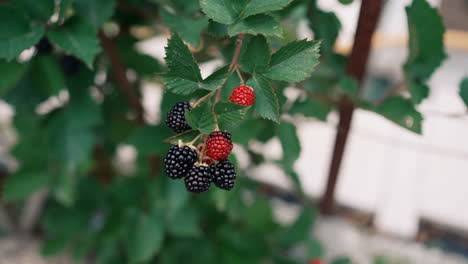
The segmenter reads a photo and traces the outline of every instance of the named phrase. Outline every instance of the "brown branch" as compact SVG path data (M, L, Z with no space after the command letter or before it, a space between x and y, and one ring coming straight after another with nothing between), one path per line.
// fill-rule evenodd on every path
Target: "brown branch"
M112 76L115 81L121 88L127 98L128 102L136 116L136 122L140 125L144 124L144 110L139 97L137 90L130 82L127 78L127 68L113 40L109 38L102 32L99 32L99 36L103 50L106 55L109 59L112 66Z
M95 166L93 169L93 173L99 180L102 185L108 185L111 183L114 176L114 172L111 160L103 145L99 144L94 145L93 155L95 162L96 160Z
M361 86L360 91L362 90L362 82L364 77L369 55L370 53L372 36L376 28L382 7L382 0L363 0L362 2L353 48L349 58L346 70L347 74L356 79ZM349 97L344 96L340 99L339 112L340 118L335 139L334 149L330 167L326 190L322 198L320 206L321 213L328 215L333 213L334 209L334 197L336 185L338 181L338 177L352 121L355 105Z
M231 72L235 69L238 63L239 56L240 54L240 49L241 51L244 35L245 34L239 34L237 37L236 41L236 45L235 50L232 61L230 65L229 70Z

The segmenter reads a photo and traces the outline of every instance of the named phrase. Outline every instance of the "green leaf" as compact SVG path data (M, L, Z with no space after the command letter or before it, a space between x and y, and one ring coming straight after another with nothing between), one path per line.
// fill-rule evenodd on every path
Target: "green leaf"
M299 242L306 240L310 235L310 231L313 226L316 213L314 209L306 206L303 210L292 225L284 229L279 235L278 243L283 246L289 247Z
M256 96L256 100L254 104L254 111L264 118L269 119L278 123L280 118L278 98L270 85L266 79L259 75L254 75L246 84L254 89Z
M169 233L176 237L196 237L201 234L201 230L199 224L199 214L192 205L187 207L179 209L176 214L172 217L168 219L168 223L167 227ZM180 191L187 193L186 189ZM184 186L179 182L178 182L180 186Z
M339 81L338 86L342 92L343 92L351 98L356 98L358 94L358 88L359 90L358 84L356 80L350 77L346 76L343 76Z
M295 126L288 122L284 121L279 124L277 133L281 142L282 147L283 151L283 163L285 167L293 168L293 166L300 154L301 150L299 139L297 135L297 130Z
M408 20L409 35L409 54L404 67L406 77L409 84L410 92L415 103L419 103L428 96L428 88L425 84L432 74L441 64L443 60L447 57L444 48L443 36L445 31L442 19L436 8L431 7L429 3L425 0L413 0L412 5L406 7L406 11Z
M137 41L131 38L120 38L120 40L118 43L119 49L123 59L128 67L136 71L140 75L144 76L153 77L156 73L160 73L164 71L164 68L161 64L157 59L146 54L141 53L137 50L135 46Z
M275 230L276 224L273 220L273 215L272 208L268 201L264 199L258 199L253 202L254 203L245 209L244 216L245 219L250 219L246 223L251 229L257 232L270 233Z
M161 76L167 89L173 93L181 95L187 95L191 94L203 86L200 82L194 82L194 81L182 78L180 76L168 74L161 75Z
M215 106L215 113L217 114L219 123L220 122L233 123L235 123L242 120L243 119L245 114L248 107L240 105L236 103L229 102L225 102L221 101L222 102L218 102Z
M208 27L207 32L211 35L218 38L222 38L226 36L227 36L227 26L224 24L223 24L213 21L210 20Z
M10 60L19 55L24 50L29 48L38 42L44 34L44 27L33 24L22 9L5 4L2 4L0 11L0 16L2 19L0 26L0 58L4 58Z
M282 37L283 31L280 23L274 18L268 15L261 14L249 17L243 20L240 20L235 23L228 26L228 33L231 37L242 33L247 34L257 35L259 34L267 36L273 36Z
M203 82L203 84L202 88L211 91L215 90L220 87L224 86L228 79L232 74L233 73L228 71L229 66L226 66L216 71L206 78Z
M36 172L38 173L20 171L20 172L14 174L7 178L4 188L3 200L8 201L15 201L24 199L29 197L33 193L49 184L49 175L45 172Z
M225 0L221 1L217 0L200 0L200 6L202 10L208 17L217 22L224 24L230 24L234 22L236 18L235 12L227 5L231 4L232 0Z
M284 46L272 55L269 69L263 74L267 77L274 80L280 80L292 82L298 82L304 80L310 76L315 67L318 63L320 42L312 41L302 40L298 41L292 42Z
M332 264L352 264L352 262L350 258L346 257L337 257L339 258L335 258L331 263Z
M242 55L243 56L239 59L239 63L241 66L243 71L251 73L264 71L267 67L270 61L270 50L267 42L265 36L257 36L249 40L246 50Z
M171 181L167 181L166 187L167 193L167 207L168 209L167 214L169 217L173 217L177 212L181 211L181 209L185 207L190 200L190 193L186 191L184 183L180 181L176 181L170 180Z
M85 20L74 17L66 22L63 26L48 31L47 35L49 40L67 52L72 54L78 58L84 61L89 68L93 68L93 62L96 55L101 50L97 38L97 30Z
M116 4L116 0L101 0L97 1L93 0L74 0L74 8L77 14L82 17L87 18L97 30L113 15Z
M460 84L460 87L459 94L461 97L466 106L468 107L468 77L465 77Z
M421 134L422 132L422 122L423 118L421 114L415 108L415 107L411 101L406 99L399 96L393 96L384 101L381 105L375 108L374 111L382 115L388 119L405 128L416 133Z
M307 98L306 100L302 101L296 100L292 106L289 112L292 114L296 114L298 113L302 114L307 117L314 117L322 121L326 121L327 117L331 110L330 106L323 103L312 98Z
M187 121L192 128L198 130L202 133L207 134L213 131L215 127L216 122L213 114L211 111L211 105L209 102L205 102L190 111L186 112L185 115Z
M335 53L333 49L341 28L341 24L339 19L334 12L326 12L320 9L313 7L313 15L308 17L311 21L311 27L314 33L314 38L322 41L322 49L325 59L331 59L334 53Z
M10 62L8 62L4 60L0 60L0 72L2 72L2 78L0 78L0 96L7 93L9 90L11 88L18 82L23 75L28 65L26 64L19 63L14 61Z
M180 14L173 14L163 9L160 11L164 23L174 31L179 33L182 39L183 39L189 43L194 46L198 46L200 43L200 37L203 30L207 27L208 23L208 17L202 17L198 19L194 19Z
M26 11L29 15L31 17L45 22L49 20L52 15L54 11L55 5L55 1L53 0L43 0L39 1L33 0L16 0L15 3L16 4L21 8Z
M154 255L158 253L162 245L163 240L164 236L164 228L161 219L151 215L141 214L138 218L133 231L131 231L128 241L128 251L130 263L139 263L149 261Z
M172 133L165 125L159 125L157 126L146 126L137 128L130 136L128 143L132 145L137 149L139 154L159 154L163 155L167 150L167 146L161 142Z
M195 139L200 133L198 130L191 130L187 131L169 138L165 139L164 142L174 144L178 144L179 139L180 140L185 143L187 143Z
M45 55L38 55L33 59L32 72L32 76L37 87L49 95L57 95L61 90L65 88L65 79L62 70L53 57Z
M267 1L263 0L252 0L247 3L246 2L245 8L241 13L241 18L245 18L254 15L262 13L280 10L287 6L288 4L292 2L292 0L271 0Z

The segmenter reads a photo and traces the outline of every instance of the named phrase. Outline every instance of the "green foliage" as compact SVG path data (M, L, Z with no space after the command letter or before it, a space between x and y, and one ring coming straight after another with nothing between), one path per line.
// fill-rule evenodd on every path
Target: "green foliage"
M460 87L459 94L461 97L466 106L468 107L468 77L465 77L460 84Z
M74 9L78 15L88 19L91 23L97 30L111 17L114 12L116 1L114 0L102 0L98 1L90 0L74 0Z
M216 123L215 117L211 114L211 105L209 102L205 102L190 111L186 112L185 117L190 126L194 129L200 130L201 133L207 134L214 130Z
M421 134L422 132L422 122L423 118L421 114L417 111L411 101L407 99L403 98L399 96L395 96L388 99L381 105L373 109L378 113L390 120L407 129L416 133Z
M257 113L264 118L269 119L278 123L279 123L279 106L278 99L272 87L264 77L260 75L254 75L247 83L247 85L252 87L256 94L256 100L254 105L254 109L256 113Z

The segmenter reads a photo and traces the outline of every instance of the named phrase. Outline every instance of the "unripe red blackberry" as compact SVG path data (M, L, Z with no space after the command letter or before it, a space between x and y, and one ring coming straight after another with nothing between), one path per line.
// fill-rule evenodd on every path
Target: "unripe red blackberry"
M167 176L173 179L177 179L185 177L196 161L198 157L197 151L187 146L181 147L174 145L169 149L168 153L164 159L164 166Z
M190 130L191 128L185 118L185 113L186 111L190 111L192 108L189 103L190 102L177 102L171 109L167 114L166 123L167 126L177 133L181 133Z
M215 164L210 165L211 174L213 181L217 187L226 190L231 190L234 186L234 185L236 178L236 174L235 167L229 160L225 159Z
M191 192L195 193L199 193L207 191L210 187L211 183L211 179L210 170L208 166L195 164L192 168L188 173L184 180L185 182L186 189Z
M226 131L215 131L210 134L206 143L206 155L211 158L219 161L227 158L233 149L233 145L230 133Z
M229 98L230 101L236 103L240 105L247 106L253 105L253 104L255 100L255 93L253 89L252 88L248 86L243 85L235 88L231 94Z

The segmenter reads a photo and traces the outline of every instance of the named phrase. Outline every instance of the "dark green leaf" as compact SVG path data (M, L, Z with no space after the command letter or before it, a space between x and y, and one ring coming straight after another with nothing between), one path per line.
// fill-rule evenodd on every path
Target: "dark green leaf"
M203 82L203 87L201 88L212 91L223 86L227 82L228 78L232 75L232 73L228 71L228 67L224 67L216 71L206 78Z
M26 198L36 191L46 186L49 182L49 175L45 172L39 172L37 173L20 171L8 177L4 187L4 191L3 198L6 201L12 201L21 200Z
M256 199L253 204L246 208L244 219L250 219L246 222L252 230L264 233L271 233L276 228L276 224L273 220L273 215L271 207L267 200L261 199Z
M164 234L164 228L160 218L159 219L151 215L141 214L138 218L136 223L135 223L133 231L131 231L128 241L128 251L130 263L139 263L149 261L154 255L158 253L162 245Z
M280 10L287 6L288 4L292 2L292 0L271 0L267 1L261 0L250 0L245 5L245 7L243 11L241 11L240 16L243 18L262 13Z
M179 237L195 237L201 235L201 230L199 226L199 215L198 211L196 211L194 207L191 206L186 208L182 208L176 212L174 216L168 219L168 232L174 236ZM180 191L187 193L186 189ZM180 182L178 182L180 186L184 185Z
M219 23L214 21L210 21L209 23L207 32L213 36L219 38L221 38L227 36L227 26L224 24Z
M44 92L49 95L57 95L61 90L65 88L65 79L62 71L57 63L53 57L45 55L39 55L34 58L32 69L32 75L35 83L38 89L40 89Z
M29 48L38 42L44 34L44 27L33 24L23 10L17 7L13 7L3 3L0 10L0 16L2 20L0 24L0 58L4 58L10 60L19 55L24 50Z
M257 36L249 40L246 51L245 51L242 56L239 60L239 64L241 65L243 71L251 73L264 71L267 67L269 63L270 59L270 50L267 42L264 36Z
M230 24L234 22L236 18L236 15L233 9L229 6L233 0L220 1L218 0L200 0L200 6L202 10L208 17L217 22L224 24Z
M187 95L191 94L197 90L198 89L202 87L202 83L182 78L177 75L165 74L161 76L167 89L173 93L181 95Z
M113 15L116 4L116 0L101 0L97 1L93 0L74 0L74 7L77 14L88 19L93 25L97 30Z
M213 131L215 127L216 122L213 114L211 111L211 105L209 102L205 102L190 111L185 114L187 121L192 128L198 130L202 133L207 134Z
M297 134L297 130L295 126L288 122L284 121L279 124L277 133L280 139L283 151L283 164L287 167L292 168L295 162L299 156L301 151L300 143Z
M337 257L339 258L335 258L331 263L332 264L352 264L351 258L350 260L348 257Z
M234 124L239 121L243 119L246 112L247 107L240 105L236 103L228 102L218 102L215 106L215 113L217 114L218 118L218 122L223 123Z
M286 246L288 247L293 245L306 239L310 236L311 229L314 223L315 213L315 209L305 207L293 224L285 229L281 234L280 232L279 241L280 245Z
M256 94L256 100L254 104L254 109L258 114L264 118L272 120L278 123L280 118L278 98L270 85L263 77L258 75L254 75L247 83L247 85L253 88Z
M95 28L85 20L77 18L72 18L66 22L63 26L48 31L47 35L49 40L67 52L72 54L84 61L89 68L93 68L93 62L96 55L100 50L99 43L97 37L97 32Z
M47 22L52 15L54 11L55 5L55 1L53 0L43 0L39 1L33 0L16 0L15 3L17 5L28 13L30 17L46 22Z
M347 95L352 98L356 98L358 94L358 85L357 81L350 77L346 76L344 77L342 77L339 81L338 86L342 92L343 92Z
M460 87L459 94L461 97L466 106L468 107L468 77L465 77L460 84Z
M164 23L168 26L174 31L179 33L182 39L183 39L189 43L194 46L198 46L200 44L200 40L201 32L207 27L208 23L208 17L202 17L198 19L193 19L193 18L178 14L173 14L169 12L162 8L161 12L161 16Z
M375 108L375 111L390 120L407 129L416 133L421 134L422 132L422 122L423 118L421 114L415 108L415 107L411 101L404 98L398 96L394 96L386 100L379 106Z
M270 68L263 74L268 78L276 80L280 80L292 82L299 82L309 77L317 64L318 64L320 42L316 42L304 40L289 43L273 54L270 63Z
M0 78L0 96L1 96L9 91L9 89L13 87L20 79L23 75L25 71L27 68L27 64L24 64L13 61L11 62L7 62L4 60L0 60L0 72L2 72L2 78Z
M137 149L139 154L159 154L163 155L167 150L167 145L162 143L164 139L168 137L171 133L167 126L163 125L159 125L157 126L148 126L137 128L131 135L128 141L129 144L133 145Z
M242 33L256 35L260 34L266 36L273 36L282 37L283 31L280 23L274 18L268 15L261 14L249 17L243 20L240 20L233 24L228 26L228 33L231 37Z
M298 113L302 114L307 117L314 117L322 121L326 121L327 117L331 110L330 106L323 103L312 98L307 98L306 100L302 101L296 100L292 106L290 110L291 115L292 114L296 114Z

